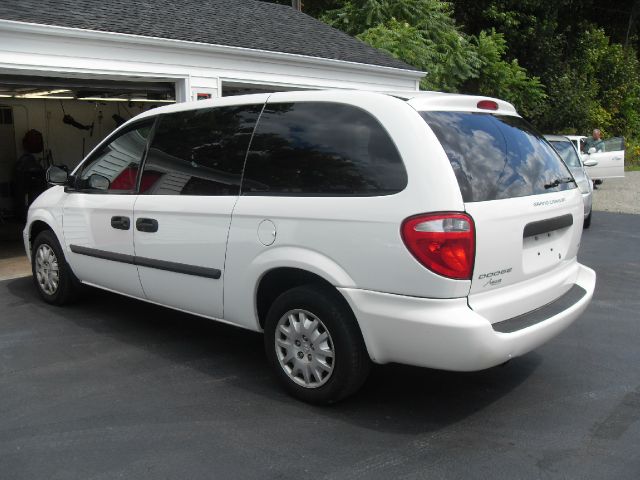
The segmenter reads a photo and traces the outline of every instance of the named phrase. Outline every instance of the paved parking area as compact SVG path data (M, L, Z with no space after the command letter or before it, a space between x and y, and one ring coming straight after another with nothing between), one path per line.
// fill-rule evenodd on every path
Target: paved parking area
M331 408L312 407L290 399L278 389L265 364L260 335L225 326L103 292L92 291L82 303L70 308L52 308L39 301L28 277L0 282L0 478L13 479L217 479L286 479L549 478L638 479L640 471L640 262L640 216L599 213L583 240L580 260L598 271L597 295L586 314L563 334L535 352L506 365L478 373L451 373L393 365L376 367L359 395Z
M617 178L607 179L593 192L593 210L598 211L604 211L622 213L640 214L640 171L625 171L625 178ZM594 223L595 217L599 214L594 214Z
M21 231L23 227L22 225L12 222L0 220L0 281L24 276L32 274L29 262L25 254Z

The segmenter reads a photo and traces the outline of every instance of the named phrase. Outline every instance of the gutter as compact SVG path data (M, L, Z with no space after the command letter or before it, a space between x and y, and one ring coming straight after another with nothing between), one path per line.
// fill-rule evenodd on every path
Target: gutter
M341 69L346 68L373 73L379 75L408 77L417 81L425 76L427 72L391 67L374 65L342 60L330 59L299 54L295 54L242 47L221 45L190 41L102 31L74 28L0 19L0 30L19 33L50 35L62 37L130 44L194 51L231 55L253 59L257 57L276 61L280 63L288 63L303 64Z

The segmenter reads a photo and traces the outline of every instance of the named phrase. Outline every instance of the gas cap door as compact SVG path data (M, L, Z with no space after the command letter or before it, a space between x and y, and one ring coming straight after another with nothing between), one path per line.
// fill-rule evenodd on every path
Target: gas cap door
M277 230L275 224L271 220L265 219L259 224L258 229L258 239L263 245L268 246L272 245L275 241L277 234Z

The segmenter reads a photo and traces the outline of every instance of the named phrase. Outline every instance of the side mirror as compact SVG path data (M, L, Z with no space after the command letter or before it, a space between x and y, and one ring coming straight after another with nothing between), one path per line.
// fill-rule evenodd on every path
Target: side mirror
M588 151L589 154L597 153L595 152L597 151L595 147L590 147Z
M88 179L88 184L89 188L99 190L105 190L105 191L109 189L110 183L109 179L101 175L97 174L91 174Z
M46 172L46 180L48 184L55 185L66 185L69 180L69 175L67 171L57 166L50 166Z
M589 159L583 162L583 165L587 167L592 167L597 165L598 163L598 161Z

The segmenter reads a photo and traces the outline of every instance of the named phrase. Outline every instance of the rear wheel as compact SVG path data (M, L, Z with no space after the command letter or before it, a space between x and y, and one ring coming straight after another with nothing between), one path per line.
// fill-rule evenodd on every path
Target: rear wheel
M583 227L584 229L588 229L590 227L591 223L592 216L592 212L590 212L586 219L584 221Z
M75 276L66 262L60 245L54 233L48 229L37 235L32 248L32 270L34 282L41 297L48 303L58 305L69 303L75 299L80 287L80 283Z
M334 403L355 392L365 380L370 368L370 362L361 333L352 312L337 292L328 287L312 285L306 285L291 289L278 297L269 310L265 324L265 350L270 363L280 381L291 395L306 402L321 404Z

